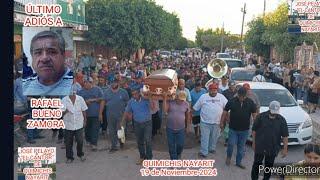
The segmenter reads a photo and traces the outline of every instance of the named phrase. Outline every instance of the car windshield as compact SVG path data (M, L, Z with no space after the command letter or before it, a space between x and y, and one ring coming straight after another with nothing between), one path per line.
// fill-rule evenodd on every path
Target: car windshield
M217 58L230 58L232 57L228 54L219 54L218 53Z
M170 55L170 52L164 51L160 52L161 55Z
M242 62L241 61L237 61L227 60L226 62L229 68L242 67Z
M277 100L276 101L280 102L281 107L288 107L297 106L297 104L293 97L288 90L269 89L253 89L253 91L258 97L261 106L264 106L268 107L271 101Z
M240 70L242 71L232 71L231 74L231 80L242 81L252 81L253 77L255 76L255 72L253 71L246 71Z

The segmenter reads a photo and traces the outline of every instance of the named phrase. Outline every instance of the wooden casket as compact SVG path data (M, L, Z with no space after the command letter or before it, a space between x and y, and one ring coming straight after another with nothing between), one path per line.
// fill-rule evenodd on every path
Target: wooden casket
M155 71L145 79L144 83L143 92L146 94L151 94L153 99L161 99L163 98L163 94L167 94L169 98L169 99L173 99L175 96L178 85L178 77L176 71L171 69L164 69L162 70L157 70Z

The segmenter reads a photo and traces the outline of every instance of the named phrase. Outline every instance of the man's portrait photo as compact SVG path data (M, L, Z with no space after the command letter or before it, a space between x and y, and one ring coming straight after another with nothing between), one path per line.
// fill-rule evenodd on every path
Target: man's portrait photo
M40 32L39 32L33 36L30 42L29 50L30 54L30 58L28 61L32 68L34 73L26 75L23 79L23 94L27 96L65 96L70 94L72 86L73 80L73 72L71 68L67 65L66 60L66 42L62 34L62 30L55 32L51 30L45 30ZM72 42L72 36L71 39Z

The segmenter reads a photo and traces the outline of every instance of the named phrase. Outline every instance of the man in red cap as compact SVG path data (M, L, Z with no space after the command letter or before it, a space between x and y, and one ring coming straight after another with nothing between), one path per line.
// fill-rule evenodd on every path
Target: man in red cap
M260 102L257 96L251 89L250 84L246 83L244 83L243 86L246 90L247 92L247 97L252 100L255 104L257 109L257 114L259 114L260 110Z
M220 121L222 117L223 110L228 101L225 96L219 93L218 92L219 87L217 83L213 82L215 83L210 84L208 89L210 89L208 93L202 95L193 107L194 111L200 111L200 116L201 122L200 120L201 142L201 146L199 156L203 158L206 158L209 152L214 154L215 152L216 145L218 138L220 135Z

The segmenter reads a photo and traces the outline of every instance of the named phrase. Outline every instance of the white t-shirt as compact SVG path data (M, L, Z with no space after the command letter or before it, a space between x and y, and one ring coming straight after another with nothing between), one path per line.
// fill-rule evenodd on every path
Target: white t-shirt
M255 76L254 76L252 80L254 82L266 82L265 78L263 78L265 77L259 74Z
M200 117L202 122L212 124L220 124L221 117L223 112L223 110L228 101L225 97L225 96L219 93L214 97L211 97L208 93L202 95L193 107L193 109L197 111L200 110Z
M249 63L246 67L248 69L256 69L256 66L253 64L250 65Z

